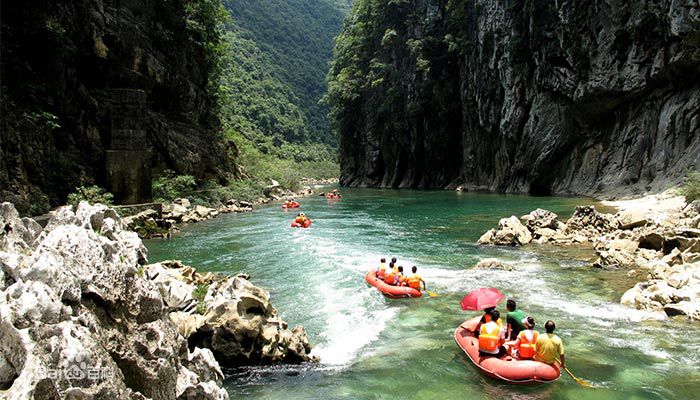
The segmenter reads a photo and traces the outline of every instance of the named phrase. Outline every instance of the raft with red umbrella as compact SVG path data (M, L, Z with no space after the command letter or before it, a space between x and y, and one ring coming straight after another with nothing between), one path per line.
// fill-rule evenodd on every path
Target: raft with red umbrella
M376 276L376 271L372 270L365 275L365 279L367 283L376 288L385 296L389 298L417 298L422 296L422 291L405 286L389 285L381 279Z
M473 335L478 325L481 317L477 316L462 323L454 332L454 338L457 344L481 372L490 377L511 383L520 384L551 382L556 380L561 376L561 372L558 366L532 360L520 360L508 355L498 358L494 356L484 356L479 353L479 347L478 338Z
M479 353L479 346L478 339L474 334L482 317L478 316L463 322L454 332L454 338L457 344L465 353L476 367L485 375L511 383L523 384L541 382L550 382L560 378L561 372L557 366L531 360L520 360L508 355L502 357L486 356ZM496 288L480 288L472 291L464 297L460 303L462 309L475 311L495 307L505 296Z

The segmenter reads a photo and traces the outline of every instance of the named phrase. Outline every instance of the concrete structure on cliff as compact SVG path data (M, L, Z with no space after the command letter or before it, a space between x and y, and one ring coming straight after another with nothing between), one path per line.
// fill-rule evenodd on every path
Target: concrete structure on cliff
M145 126L146 112L146 94L143 90L125 89L115 89L110 91L111 97L111 119L109 147L106 151L105 157L106 165L106 181L107 189L114 194L116 202L123 204L132 204L151 201L151 153L149 149Z

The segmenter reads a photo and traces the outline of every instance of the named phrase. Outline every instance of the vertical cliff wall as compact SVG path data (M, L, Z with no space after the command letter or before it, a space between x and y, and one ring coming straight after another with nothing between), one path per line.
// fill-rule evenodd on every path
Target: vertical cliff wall
M2 83L2 108L0 144L0 198L14 202L26 212L31 205L37 211L46 205L60 203L76 186L86 184L106 185L105 152L111 141L111 111L112 89L136 89L144 91L146 95L143 126L153 166L203 178L229 179L234 168L231 153L235 152L221 138L208 86L213 64L208 56L206 39L188 24L189 12L206 2L202 0L79 0L67 2L29 0L2 2Z
M678 0L665 1L455 0L359 0L339 39L329 81L334 127L340 135L341 181L344 185L434 188L462 185L475 189L544 194L620 195L659 189L678 182L688 168L700 168L700 7L697 2Z

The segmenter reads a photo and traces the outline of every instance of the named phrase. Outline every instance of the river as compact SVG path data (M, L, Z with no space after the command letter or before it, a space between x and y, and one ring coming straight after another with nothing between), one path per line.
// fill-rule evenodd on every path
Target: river
M186 227L181 234L169 241L147 241L150 262L178 258L202 271L250 274L252 283L269 289L272 303L290 325L304 325L322 363L315 366L256 367L227 372L226 387L232 398L288 399L601 399L693 399L700 393L700 337L698 327L683 321L659 321L657 315L620 306L619 297L635 283L622 271L602 271L587 267L592 250L534 245L519 249L476 246L477 238L504 216L524 214L540 206L568 218L576 205L591 202L586 199L500 195L432 191L345 189L341 202L315 197L301 199L302 209L314 222L310 229L295 229L288 227L295 213L282 211L277 204L248 213L224 216ZM547 319L554 320L565 345L568 366L573 373L591 382L596 388L582 388L566 375L555 383L517 387L482 376L457 346L452 337L455 328L474 313L460 310L459 301L470 290L482 286L498 288L536 320L540 330ZM415 265L437 297L389 301L364 282L363 275L383 257L396 256L404 267ZM478 260L493 256L514 265L515 271L484 271L471 268Z

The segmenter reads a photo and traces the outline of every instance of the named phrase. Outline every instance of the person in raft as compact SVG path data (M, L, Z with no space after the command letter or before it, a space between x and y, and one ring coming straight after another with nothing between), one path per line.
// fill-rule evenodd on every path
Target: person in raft
M375 269L376 277L383 280L386 272L386 268L385 264L386 262L386 258L381 258L379 266Z
M513 299L509 299L506 304L507 310L506 319L507 327L506 338L512 341L517 339L518 335L525 327L522 322L526 317L526 316L522 310L516 309L516 303Z
M300 223L298 224L303 224L306 220L307 218L303 212L300 212L297 216L295 220L295 222Z
M337 189L333 189L332 192L332 194L333 196L342 197L338 191Z
M398 270L393 261L389 263L389 267L385 273L384 278L383 278L385 283L389 284L393 284L395 277L396 273L397 275Z
M479 354L482 356L489 356L502 357L508 353L503 345L505 336L505 330L502 325L495 321L500 321L500 313L494 309L490 315L490 321L480 325L478 338L479 350Z
M393 285L400 286L406 285L405 284L405 278L403 272L403 267L398 265L398 269L395 276L394 280Z
M555 324L552 320L548 320L545 324L545 328L546 334L538 336L536 343L536 351L534 360L544 362L549 364L560 363L561 367L565 369L565 362L564 349L562 341L558 336L554 334Z
M417 274L417 267L413 265L412 270L412 275L408 276L405 280L406 283L408 287L421 291L421 282L423 285L423 290L427 290L425 281Z
M510 341L505 343L505 347L510 347L512 355L520 359L534 359L536 352L536 344L538 340L539 334L538 332L534 330L535 324L534 317L529 316L521 320L524 329L519 332L515 341Z

